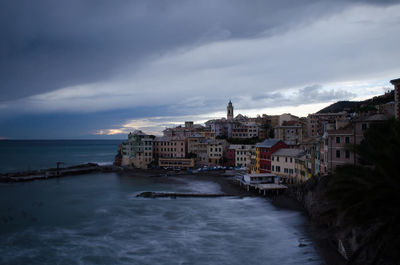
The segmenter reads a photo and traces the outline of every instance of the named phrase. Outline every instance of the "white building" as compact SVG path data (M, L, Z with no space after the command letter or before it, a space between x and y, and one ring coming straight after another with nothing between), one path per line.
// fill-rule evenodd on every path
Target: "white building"
M235 167L246 167L250 166L251 158L252 151L255 151L255 145L230 145L230 147L228 148L235 150Z
M243 176L243 181L250 184L271 184L276 182L276 178L277 178L275 174L267 173L263 173L261 174L247 174Z

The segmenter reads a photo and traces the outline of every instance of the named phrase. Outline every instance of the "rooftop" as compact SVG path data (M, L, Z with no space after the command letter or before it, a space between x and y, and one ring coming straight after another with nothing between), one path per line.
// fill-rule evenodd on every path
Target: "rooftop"
M263 147L270 148L276 144L280 141L282 140L278 139L267 139L262 142L257 144L256 147Z
M301 149L296 149L282 148L273 153L273 155L278 156L282 156L297 157L305 154L305 151Z

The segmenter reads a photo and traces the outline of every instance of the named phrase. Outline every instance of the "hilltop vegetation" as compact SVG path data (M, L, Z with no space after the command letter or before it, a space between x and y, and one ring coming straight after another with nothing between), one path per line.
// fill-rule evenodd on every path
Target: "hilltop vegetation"
M339 101L335 103L334 103L327 107L317 112L318 113L332 113L345 111L350 112L356 112L374 109L376 105L384 104L389 102L394 101L394 90L391 91L383 95L374 97L373 98L362 101Z

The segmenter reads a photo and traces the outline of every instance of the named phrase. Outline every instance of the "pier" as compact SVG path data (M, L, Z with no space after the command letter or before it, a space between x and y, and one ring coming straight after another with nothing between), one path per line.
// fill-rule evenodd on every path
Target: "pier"
M257 193L262 196L274 196L282 194L288 187L284 185L280 184L272 183L250 183L238 178L234 180L236 181L235 182L249 192L253 191Z
M57 168L53 168L40 170L36 170L28 172L20 172L0 174L0 182L20 182L38 180L42 180L60 177L73 175L86 174L97 172L116 172L121 170L121 168L113 166L101 166L97 164L93 163L78 165L70 167L63 168L59 167L59 163L57 163Z

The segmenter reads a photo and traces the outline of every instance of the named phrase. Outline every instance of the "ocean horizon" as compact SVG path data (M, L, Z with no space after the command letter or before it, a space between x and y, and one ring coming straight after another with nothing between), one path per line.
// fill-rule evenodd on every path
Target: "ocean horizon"
M118 145L124 140L86 140L82 139L70 140L65 139L59 140L44 139L36 140L10 140L0 140L0 173L10 173L15 172L37 170L56 167L58 162L63 162L62 166L65 167L88 163L96 163L102 165L112 164L116 155L118 150Z

